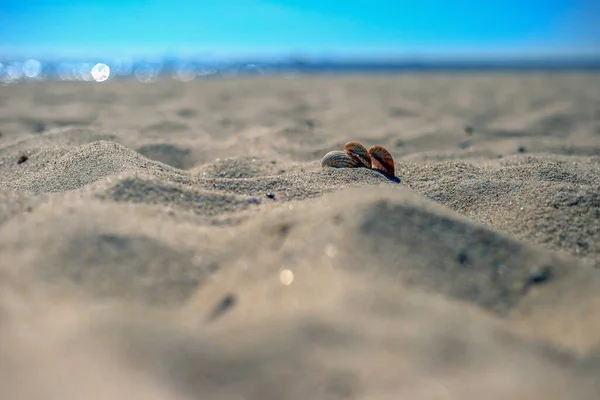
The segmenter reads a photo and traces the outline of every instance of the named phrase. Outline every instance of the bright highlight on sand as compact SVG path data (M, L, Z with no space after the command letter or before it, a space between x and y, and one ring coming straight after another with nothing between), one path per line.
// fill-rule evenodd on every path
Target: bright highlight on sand
M289 286L294 280L294 275L292 271L287 269L282 271L281 270L279 277L281 283L287 286Z
M101 63L97 63L91 70L91 74L93 79L97 82L103 82L107 80L109 78L110 74L110 68L108 65Z

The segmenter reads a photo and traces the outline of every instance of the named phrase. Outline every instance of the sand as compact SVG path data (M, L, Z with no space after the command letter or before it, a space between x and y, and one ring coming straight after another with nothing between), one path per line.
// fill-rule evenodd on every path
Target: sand
M103 83L29 82L0 88L0 397L8 399L381 399L598 399L600 395L600 82L599 74L496 74L216 78L183 83L166 79L150 83L111 81ZM320 157L352 140L385 146L395 158L398 184L369 169L322 169Z

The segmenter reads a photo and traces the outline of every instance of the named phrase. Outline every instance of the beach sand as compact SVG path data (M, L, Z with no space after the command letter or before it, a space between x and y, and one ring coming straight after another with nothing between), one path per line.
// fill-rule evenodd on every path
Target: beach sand
M0 397L4 399L287 399L499 399L600 399L600 74L497 74L214 78L184 83L165 79L150 83L111 81L102 83L32 82L0 87ZM370 169L323 169L319 159L351 140L386 147L394 157L399 184Z

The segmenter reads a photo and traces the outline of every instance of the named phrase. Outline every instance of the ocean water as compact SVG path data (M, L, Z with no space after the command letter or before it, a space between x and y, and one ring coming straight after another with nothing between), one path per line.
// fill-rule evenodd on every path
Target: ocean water
M448 60L425 58L374 60L309 59L291 58L276 60L229 60L168 58L138 59L117 58L77 59L48 58L44 59L26 58L0 58L0 83L9 84L29 80L53 80L101 82L112 79L136 79L141 82L150 82L157 79L168 78L185 81L210 77L220 77L266 75L327 74L346 74L350 73L379 74L421 72L452 72L535 71L600 71L600 55L582 58L563 58L541 57L525 59L506 58L484 59L462 59Z

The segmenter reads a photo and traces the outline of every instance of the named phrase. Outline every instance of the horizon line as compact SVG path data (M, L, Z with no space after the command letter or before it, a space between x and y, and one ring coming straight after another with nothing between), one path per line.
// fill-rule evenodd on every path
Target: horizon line
M452 49L377 48L359 49L336 48L315 50L315 49L273 48L269 49L261 48L203 48L199 47L155 49L140 47L133 49L100 49L92 50L70 49L26 49L0 45L0 58L27 59L99 59L128 59L132 60L147 59L204 59L240 61L250 59L273 61L296 59L311 61L336 60L355 61L359 60L384 61L395 61L399 62L419 60L430 61L466 61L470 60L485 61L505 60L568 59L600 59L600 48L560 48L516 49L512 48Z

